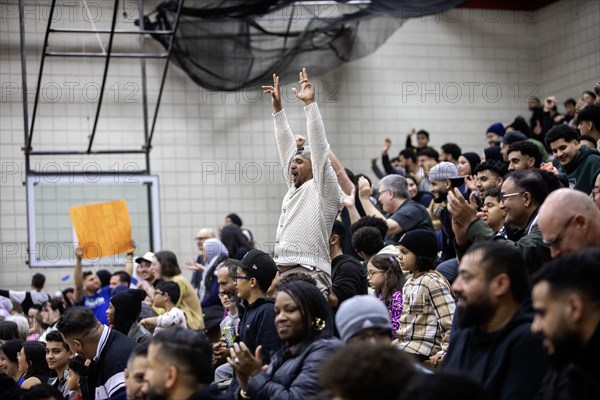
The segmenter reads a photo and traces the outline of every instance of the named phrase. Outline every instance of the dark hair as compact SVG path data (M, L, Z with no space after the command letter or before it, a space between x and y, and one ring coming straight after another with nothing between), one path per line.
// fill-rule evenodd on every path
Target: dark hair
M474 252L479 252L482 256L479 264L484 270L487 281L503 273L509 277L510 281L510 288L513 298L517 303L521 303L530 294L530 284L527 269L523 258L521 254L516 248L497 241L487 241L474 244L467 251L464 257L472 257Z
M161 275L168 277L172 277L181 274L181 270L178 264L177 258L175 254L171 251L167 250L159 251L154 254L154 255L160 264L161 271Z
M417 157L421 156L425 156L430 158L434 158L437 161L439 158L439 154L437 151L430 147L426 147L418 152Z
M543 169L539 169L534 172L538 173L545 183L548 194L552 193L552 192L565 186L561 182L558 177L558 176L551 172Z
M377 270L385 271L386 280L382 289L376 289L375 292L378 295L382 295L385 305L389 306L392 300L393 293L398 291L402 292L405 281L404 275L400 266L396 258L389 254L376 254L369 261Z
M565 100L563 104L565 106L569 104L574 106L576 105L576 101L572 98L568 98L570 99Z
M547 132L545 140L546 145L549 146L554 142L563 139L567 142L577 141L579 136L576 130L564 124L562 124L554 127Z
M31 281L31 285L32 287L40 290L43 289L45 282L46 279L44 275L40 273L35 273L37 274L34 274Z
M490 171L499 177L504 177L508 172L508 168L506 162L493 159L489 159L491 160L486 160L482 162L477 166L473 172L473 176L480 172L486 171Z
M35 341L30 341L23 344L23 351L27 362L31 364L25 374L25 379L39 374L48 376L49 371L46 359L46 353L45 344L41 342Z
M0 398L5 399L20 399L23 391L18 385L16 381L11 377L3 373L0 376Z
M51 342L57 342L62 343L62 344L65 349L65 350L70 351L70 347L69 346L64 340L62 336L59 331L55 330L48 332L46 336L46 343Z
M590 135L582 135L579 137L579 141L581 142L585 140L590 142L593 143L594 147L598 146L597 145L597 140Z
M538 206L543 203L548 194L548 191L544 182L541 176L537 171L527 170L520 170L518 171L513 171L505 177L505 181L512 179L516 187L520 190L530 193L533 200Z
M59 392L57 388L53 386L46 383L41 383L41 384L33 386L30 389L24 390L20 400L47 400L51 399L58 400L63 400L63 395Z
M350 228L352 235L361 228L366 227L373 227L379 230L383 239L387 235L388 227L386 221L381 218L373 216L362 216L359 220L352 224Z
M521 116L517 116L513 122L509 126L513 128L516 131L521 132L527 136L529 138L533 136L531 129L525 118Z
M441 148L444 152L449 154L452 155L453 159L457 160L460 156L462 154L462 150L461 149L457 144L453 143L447 143L443 145L442 144Z
M357 230L352 236L352 245L354 249L358 252L363 252L368 255L374 255L384 247L384 241L380 231L376 227L366 226Z
M246 253L252 249L252 246L246 237L243 233L240 227L235 224L230 224L222 228L221 235L221 241L225 247L228 251L229 257L241 260Z
M156 289L168 294L170 300L173 304L177 304L179 300L181 295L181 291L178 284L174 282L162 280L156 285Z
M418 135L422 135L426 136L429 141L430 136L429 132L425 130L420 130L416 133L417 137Z
M1 345L0 349L11 362L18 363L17 354L22 348L25 341L19 338L8 340Z
M391 163L398 162L400 161L399 157L395 157L390 160Z
M542 154L538 146L527 140L517 142L509 146L508 153L509 154L512 152L521 152L521 154L526 155L535 159L534 168L540 168L542 160Z
M325 361L320 373L320 381L323 387L348 400L378 399L397 399L399 395L417 373L412 360L410 356L396 347L385 344L366 344L362 342L354 342L338 349L329 357Z
M596 309L600 309L600 290L598 290L598 282L600 282L600 268L598 268L598 260L600 260L600 248L596 247L583 250L554 259L543 266L533 277L533 285L544 281L548 282L550 286L550 293L556 294L575 291L581 294L588 301L595 304Z
M83 279L87 278L89 276L94 274L94 272L90 271L84 271L82 277L83 275Z
M473 400L490 400L489 394L484 389L481 384L474 380L468 375L461 373L444 371L433 374L421 374L415 377L407 386L399 400L437 400L442 398L445 400L462 400L466 399Z
M124 286L129 287L131 283L131 276L125 271L116 271L110 276L118 276L121 283L122 283L126 284L122 286Z
M53 310L55 311L59 311L60 315L64 315L65 309L63 302L59 299L53 298L43 303L45 304Z
M410 180L412 180L414 184L418 186L418 182L415 176L411 174L407 174L405 177L407 181ZM387 222L386 225L387 227Z
M73 372L81 377L84 377L88 375L88 367L85 366L85 361L86 361L84 357L80 355L76 355L70 359L68 366L69 370Z
M34 304L30 305L29 309L37 309L35 310L41 311L42 309L42 304Z
M594 99L596 99L597 96L596 95L594 92L587 90L586 90L582 92L582 96L583 98L583 94L588 94Z
M70 293L74 293L74 289L72 288L68 288L62 291L62 296L67 307L70 307L74 305L67 295Z
M315 279L311 276L305 273L301 272L291 272L281 277L281 279L279 285L286 284L293 281L303 281L313 285L317 288L317 283Z
M600 106L593 104L587 106L580 111L577 116L577 122L587 121L591 121L595 129L600 130Z
M497 198L495 199L499 202L501 199L501 188L497 186L495 186L485 191L482 198L485 199L485 197L490 197Z
M238 260L228 259L221 264L222 267L226 267L228 270L228 275L232 278L237 275L237 270L238 266L243 268L241 264ZM219 269L221 268L220 266Z
M99 322L92 311L88 308L83 306L77 306L68 309L61 317L58 322L57 327L58 331L63 334L64 337L71 337L75 335L83 334L87 333L98 326Z
M332 232L331 235L337 235L339 238L339 242L341 246L343 244L347 233L346 228L343 223L337 220L335 220L332 228Z
M136 347L134 347L128 358L128 364L130 364L135 358L140 357L147 357L149 342L141 342L143 343L139 343Z
M11 340L19 338L19 333L17 324L13 321L8 321L4 320L0 322L0 340L5 341Z
M296 303L299 308L304 324L304 326L308 334L304 341L312 341L321 338L329 338L333 336L334 326L332 311L327 301L316 286L304 281L298 280L297 280L278 285L278 293L284 292L288 294ZM325 322L325 327L321 330L316 329L314 321L318 318Z
M405 149L401 151L400 150L399 157L401 156L405 158L406 159L411 159L415 164L417 161L417 157L414 151L410 149Z
M150 341L150 345L158 346L158 351L161 357L167 358L173 360L178 368L184 369L196 379L197 383L210 384L213 379L212 356L212 346L205 336L198 331L187 329L178 326L158 332Z

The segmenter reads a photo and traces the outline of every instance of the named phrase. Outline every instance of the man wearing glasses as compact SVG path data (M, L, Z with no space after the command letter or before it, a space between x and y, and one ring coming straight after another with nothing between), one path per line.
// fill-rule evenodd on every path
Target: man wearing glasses
M573 253L587 248L600 246L600 211L591 199L582 192L571 189L559 189L550 194L540 209L539 216L539 226L545 243L550 247L551 255L555 258L565 254Z
M464 199L460 192L456 189L448 195L448 208L453 217L452 224L456 239L459 256L461 256L470 244L488 240L504 240L506 244L517 248L524 259L527 269L531 273L539 269L543 263L551 259L550 250L547 244L543 242L542 235L538 226L538 210L548 195L546 186L540 174L535 171L521 170L508 174L501 187L500 206L505 215L505 222L518 228L515 232L511 232L507 239L495 236L493 230L483 221L477 218L477 209L473 195L470 203Z

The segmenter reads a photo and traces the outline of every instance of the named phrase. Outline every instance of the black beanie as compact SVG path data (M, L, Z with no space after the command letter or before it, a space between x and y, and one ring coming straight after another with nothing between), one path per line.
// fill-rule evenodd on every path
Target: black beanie
M226 216L226 218L228 218L236 225L240 227L243 225L242 222L241 218L236 214L234 213L232 213Z
M417 256L425 257L433 259L437 258L438 248L438 243L436 234L432 231L423 229L416 229L418 230L409 231L401 237L399 244L405 247Z
M141 289L126 289L128 290L121 291L111 297L110 301L113 305L115 309L114 320L113 326L122 333L127 334L130 326L135 321L136 321L141 311L141 304L146 296L146 292Z
M503 157L501 153L501 150L499 146L491 146L484 149L485 160L487 161L492 160L496 160L503 161Z
M467 152L462 154L462 156L466 158L470 165L471 169L471 174L473 175L476 168L481 162L481 158L480 157L477 153L471 152Z

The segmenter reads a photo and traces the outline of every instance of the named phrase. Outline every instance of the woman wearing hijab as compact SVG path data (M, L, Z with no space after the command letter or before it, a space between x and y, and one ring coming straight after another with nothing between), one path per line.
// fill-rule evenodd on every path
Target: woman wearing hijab
M217 272L221 264L227 260L230 253L223 243L217 239L212 238L204 241L203 246L206 258L204 278L201 289L201 303L204 314L205 325L207 330L210 331L218 327L224 315L224 310L219 297L219 285L217 277Z

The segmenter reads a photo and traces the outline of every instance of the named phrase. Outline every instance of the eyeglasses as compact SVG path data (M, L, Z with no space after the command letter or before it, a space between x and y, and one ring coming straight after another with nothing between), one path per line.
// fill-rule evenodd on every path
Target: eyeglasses
M371 270L373 271L368 271L367 275L368 275L369 278L371 278L376 274L380 273L384 273L387 271L377 270Z
M548 240L543 240L543 243L547 245L550 249L551 248L558 246L563 239L563 235L566 231L570 224L571 224L575 217L575 215L572 215L563 226L559 232L556 236L554 240L546 241Z
M384 193L390 191L388 192L393 192L392 189L387 189L379 191L379 195L377 196L381 196Z
M154 296L164 295L166 293L158 290L155 290L154 292Z
M600 195L600 188L595 188L591 191L590 195L593 199L594 198L599 195Z
M236 275L232 277L232 279L235 283L236 282L241 279L242 280L249 280L253 278L249 276L246 276Z
M521 192L509 193L510 194L502 193L500 195L500 202L506 202L507 199L513 197L523 194L525 192L519 191Z

